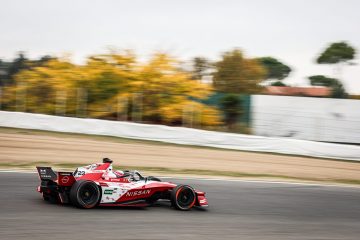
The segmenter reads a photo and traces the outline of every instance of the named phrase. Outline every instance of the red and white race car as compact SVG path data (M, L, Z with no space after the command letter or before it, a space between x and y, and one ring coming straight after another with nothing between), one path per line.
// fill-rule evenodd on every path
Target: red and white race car
M204 192L198 191L187 185L179 185L169 182L164 182L157 178L152 176L144 177L137 171L114 171L112 167L112 162L109 158L104 158L102 163L97 163L82 167L77 168L74 172L54 172L51 167L37 167L38 172L41 184L37 189L42 195L44 200L52 202L69 203L81 208L92 208L96 206L134 206L141 207L151 205L160 199L170 200L173 207L180 210L188 210L195 206L203 207L207 207L208 203Z

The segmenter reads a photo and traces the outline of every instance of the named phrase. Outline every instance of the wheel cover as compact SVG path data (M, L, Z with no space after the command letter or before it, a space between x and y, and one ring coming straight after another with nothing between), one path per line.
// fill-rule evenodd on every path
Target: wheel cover
M95 186L88 184L79 189L78 195L80 200L86 205L90 205L94 204L97 200L98 198L96 186Z
M177 198L177 202L180 207L185 209L186 208L191 208L195 202L195 196L193 190L189 188L183 187L178 190L176 200Z

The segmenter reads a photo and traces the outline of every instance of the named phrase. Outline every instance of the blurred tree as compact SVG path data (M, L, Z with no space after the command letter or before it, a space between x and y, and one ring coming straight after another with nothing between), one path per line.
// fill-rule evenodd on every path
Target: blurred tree
M276 81L276 82L271 83L271 86L278 86L283 87L287 86L287 85L280 81Z
M343 85L338 79L334 78L330 78L323 75L313 75L315 76L310 76L309 78L311 85L316 86L322 86L329 87L333 90L332 91L331 97L336 98L347 98L347 94L343 86Z
M14 77L15 84L5 87L3 102L5 107L11 110L16 110L19 106L19 98L23 103L26 111L50 114L54 114L56 106L56 94L60 91L68 91L69 106L71 106L71 102L76 102L75 98L74 87L75 79L78 80L79 71L78 67L66 61L52 60L43 66L24 70L24 69L17 73ZM75 111L72 109L66 109L69 111Z
M36 67L45 65L46 63L52 60L54 60L57 58L49 55L45 55L40 58L41 59L35 60L31 60L31 67Z
M135 109L141 116L137 120L168 124L180 124L184 119L184 112L187 108L191 109L189 117L194 124L211 126L220 124L219 113L215 108L203 104L199 101L209 95L212 89L208 86L192 80L190 74L180 70L176 61L164 54L156 54L149 62L142 64L138 63L134 54L130 50L123 53L113 52L109 54L91 56L85 65L76 65L65 59L47 59L37 66L29 69L22 70L15 75L15 84L6 86L4 90L3 106L9 110L19 110L19 102L22 109L31 112L50 114L57 114L60 102L64 104L62 112L69 116L78 116L81 109L81 116L85 116L101 118L112 119L117 118L120 112L126 115L131 121Z
M10 63L8 62L2 61L0 58L0 86L6 85L5 84L9 81L7 80L8 74L8 69L10 65Z
M48 62L49 61L55 59L54 57L47 55L44 56L37 60L29 60L25 55L23 52L20 52L16 58L13 61L9 62L4 62L0 60L0 86L9 85L14 84L14 79L16 74L23 70L28 70L32 68L41 66Z
M261 57L263 58L258 58L258 59L265 68L267 72L266 78L267 80L272 79L282 80L287 77L290 73L291 72L291 68L274 58L270 57Z
M222 110L224 114L224 121L227 126L229 130L234 130L239 117L242 113L241 107L241 101L238 95L236 94L227 94L222 97L220 104Z
M333 43L328 47L326 48L324 52L320 54L316 61L320 64L335 64L336 66L336 71L337 69L339 76L341 72L341 66L346 63L351 64L349 61L354 59L355 55L355 49L349 45L345 42L336 42L338 43Z
M348 96L348 98L358 100L360 100L360 95L355 95L357 94L353 95L355 94Z
M30 68L28 60L23 52L20 52L16 58L11 62L7 70L7 73L5 85L8 84L13 84L14 82L15 75L22 70L25 70Z
M141 66L139 73L138 81L133 82L134 91L142 94L143 119L147 121L171 124L179 123L183 121L184 111L189 111L192 113L185 115L190 117L195 124L202 125L217 125L220 123L218 111L214 108L203 104L196 100L206 98L211 92L211 87L192 80L190 75L183 71L179 70L177 61L162 53L156 53L149 62ZM202 116L194 117L200 109Z
M200 80L205 76L210 74L209 71L210 71L212 67L212 63L207 59L203 57L195 57L194 59L193 57L192 63L193 67L192 78L196 80Z
M259 92L262 88L258 85L264 79L266 75L266 71L264 67L255 59L249 59L245 58L240 50L235 49L234 51L227 52L223 55L222 60L216 63L216 71L214 74L214 85L215 89L221 92L234 93L241 93L250 94Z
M92 117L113 118L118 114L119 107L121 107L123 111L127 111L127 100L129 97L132 89L131 85L133 81L137 80L137 76L138 74L135 69L136 59L135 55L130 51L126 51L122 52L112 52L109 54L97 55L89 57L86 65L81 69L87 77L82 81L81 86L87 93L87 103ZM119 99L122 99L125 103L119 106Z
M336 42L338 43L333 43L327 48L325 50L317 59L317 63L322 64L337 64L343 62L347 62L353 59L354 59L355 53L355 49L349 45L345 42Z

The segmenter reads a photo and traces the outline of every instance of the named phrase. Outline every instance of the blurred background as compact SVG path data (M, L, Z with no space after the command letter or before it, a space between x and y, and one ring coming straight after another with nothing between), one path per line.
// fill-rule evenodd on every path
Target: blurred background
M2 31L0 59L0 109L6 111L16 111L82 118L92 118L187 127L210 130L331 142L360 143L360 115L359 111L360 87L360 69L357 58L359 35L353 24L360 20L357 12L358 2L349 0L340 5L335 1L318 1L305 4L280 0L270 1L227 1L226 5L218 1L184 1L171 3L160 0L150 2L138 1L84 1L53 3L40 0L28 2L16 0L3 2L0 12L3 20L0 24Z
M359 61L360 41L360 0L66 0L0 0L0 203L0 239L164 239L264 239L268 240L297 239L360 240L359 186L360 182L360 69ZM105 157L114 160L114 169L136 169L146 176L157 176L176 183L184 183L206 192L209 203L209 210L194 209L186 213L175 212L163 201L153 207L130 209L100 208L83 212L70 206L46 205L34 188L39 185L34 166L50 166L57 171L73 171L78 167L101 161Z

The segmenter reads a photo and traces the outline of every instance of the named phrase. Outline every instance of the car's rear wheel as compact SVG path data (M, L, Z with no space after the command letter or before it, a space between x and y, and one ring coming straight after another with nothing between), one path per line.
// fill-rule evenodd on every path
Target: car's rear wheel
M92 208L96 206L100 200L101 194L100 190L96 183L92 181L86 180L81 180L76 182L75 182L70 191L70 199L72 203L76 206L80 208Z
M194 190L194 189L187 185L178 185L172 190L171 195L171 202L174 207L179 210L185 210L183 211L189 210L195 205L196 199L196 194Z

